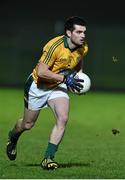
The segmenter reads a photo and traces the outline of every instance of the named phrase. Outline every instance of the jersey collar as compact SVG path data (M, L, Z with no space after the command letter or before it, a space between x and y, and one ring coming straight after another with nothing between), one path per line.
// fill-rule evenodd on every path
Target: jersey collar
M70 48L68 46L67 37L65 35L63 38L64 43L64 47L66 48Z
M64 36L63 39L64 43L64 47L67 48L72 52L81 47L83 46L79 46L73 49L70 49L68 45L67 38L67 36Z

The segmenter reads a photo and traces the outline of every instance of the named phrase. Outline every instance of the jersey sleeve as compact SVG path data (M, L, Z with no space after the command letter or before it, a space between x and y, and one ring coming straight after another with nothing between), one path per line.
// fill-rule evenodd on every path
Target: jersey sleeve
M41 58L40 56L40 61L41 61L51 67L53 64L56 58L56 51L54 47L52 46L54 45L47 45L43 48L43 52Z

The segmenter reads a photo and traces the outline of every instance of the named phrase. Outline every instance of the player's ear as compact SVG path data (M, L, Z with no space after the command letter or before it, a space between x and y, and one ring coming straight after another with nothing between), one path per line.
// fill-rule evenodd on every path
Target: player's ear
M71 35L71 31L70 30L66 30L66 34L70 39Z

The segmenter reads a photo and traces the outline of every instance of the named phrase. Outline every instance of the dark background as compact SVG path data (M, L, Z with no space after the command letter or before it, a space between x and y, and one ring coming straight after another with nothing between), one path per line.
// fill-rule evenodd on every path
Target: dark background
M32 71L38 60L41 55L41 51L43 46L49 40L55 36L63 34L63 27L65 20L68 16L77 15L83 17L87 22L87 30L86 39L88 43L89 47L89 52L84 61L84 72L88 74L92 81L92 89L103 90L113 90L117 91L121 90L125 90L125 63L124 59L125 45L125 27L124 6L122 1L113 2L111 1L94 1L90 0L86 1L83 0L71 1L66 0L62 1L31 1L5 1L1 0L0 3L0 87L23 87L27 77Z

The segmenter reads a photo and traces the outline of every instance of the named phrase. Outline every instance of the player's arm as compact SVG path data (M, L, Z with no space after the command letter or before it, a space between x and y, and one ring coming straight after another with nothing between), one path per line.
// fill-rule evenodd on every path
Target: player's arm
M41 78L45 79L52 82L60 82L58 83L63 82L64 78L64 75L60 74L57 74L53 72L49 69L49 65L45 64L44 62L40 61L37 67L37 75Z
M79 71L82 72L83 72L83 59L81 57L81 59L75 68L75 69L78 73Z
M40 78L47 79L47 81L56 82L60 83L63 82L68 86L66 87L71 87L77 90L77 91L81 91L80 90L83 86L79 83L83 81L79 79L76 79L74 78L76 74L76 71L71 72L73 71L71 71L69 74L65 75L53 73L50 69L49 71L49 67L46 63L45 65L42 61L40 61L37 68L37 73Z
M88 53L88 45L85 41L85 45L83 46L84 48L82 50L82 54L81 52L82 55L79 61L79 62L75 68L75 70L78 72L80 72L78 71L83 72L83 60L84 56Z

